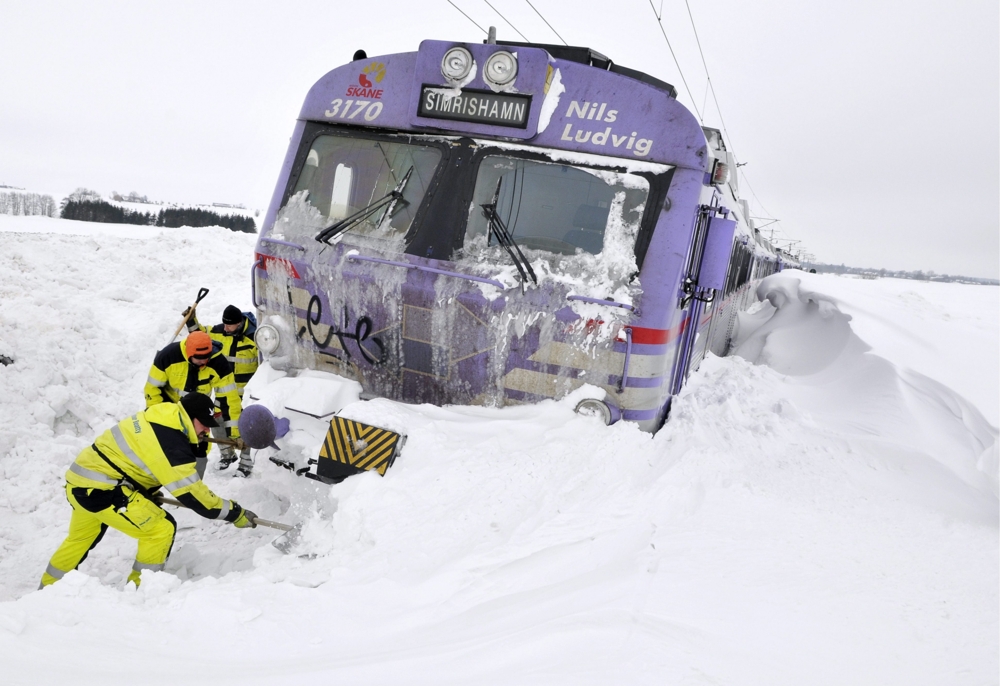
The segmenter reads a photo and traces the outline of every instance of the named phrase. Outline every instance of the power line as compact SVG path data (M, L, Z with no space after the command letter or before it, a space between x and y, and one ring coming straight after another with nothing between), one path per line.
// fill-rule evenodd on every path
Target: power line
M489 2L489 0L484 0L485 3L499 16L519 35L527 42L531 42L526 36L517 29L514 25Z
M743 179L757 203L766 215L770 215L766 218L774 220L772 223L780 222L781 220L774 217L772 213L770 213L760 200L749 181L749 180L745 173L740 170L739 171Z
M526 0L527 3L560 40L564 45L568 46L568 44L562 37L529 0Z
M697 103L685 78L662 23L661 15L657 15L656 7L653 4L652 0L649 0L652 10L658 21L658 24L665 39L666 43L680 75L683 83L691 101L692 106L695 110L701 123L705 123L697 105Z
M451 0L445 0L450 4L478 28L486 34L489 35L488 32L479 25L467 14L463 11Z
M708 88L711 92L725 137L729 147L735 153L735 146L727 128L710 73L693 16L693 12L690 7L689 0L685 0L685 4L689 17L707 80ZM776 218L763 204L750 183L746 173L738 169L738 170L756 202L768 217L769 221L760 228L774 224L780 224L781 220Z
M735 147L727 130L724 119L712 81L700 41L691 9L688 0L685 0L685 3L703 65L708 83L710 89L717 109L722 127L731 148L735 151Z

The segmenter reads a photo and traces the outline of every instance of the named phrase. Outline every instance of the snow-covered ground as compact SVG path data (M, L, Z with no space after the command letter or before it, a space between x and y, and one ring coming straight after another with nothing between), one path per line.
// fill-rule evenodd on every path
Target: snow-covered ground
M260 459L252 480L211 472L208 485L270 519L305 522L303 541L291 556L268 545L275 531L243 531L178 511L179 532L166 572L145 575L139 591L121 590L136 547L131 539L111 531L80 568L46 591L34 591L49 557L64 536L70 511L62 491L63 473L77 452L112 423L142 407L142 387L149 365L201 285L212 289L200 309L203 321L217 321L227 303L250 308L249 272L254 236L222 230L107 226L44 218L0 216L0 354L16 358L0 370L0 682L7 684L302 684L985 684L998 682L1000 551L997 520L998 288L888 280L868 281L787 272L764 282L770 302L742 319L739 356L707 359L675 403L672 420L655 436L573 414L571 401L502 409L355 403L343 411L352 418L406 428L407 448L384 478L368 472L332 487L306 481Z

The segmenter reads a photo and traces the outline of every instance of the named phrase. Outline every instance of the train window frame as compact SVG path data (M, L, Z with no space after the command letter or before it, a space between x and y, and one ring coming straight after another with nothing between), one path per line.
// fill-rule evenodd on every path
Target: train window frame
M408 248L414 234L414 229L419 227L438 187L442 177L451 160L452 151L446 140L441 136L369 129L358 127L307 121L304 128L282 195L279 211L287 206L304 171L310 153L319 137L328 136L433 147L441 152L441 156L407 230L401 234L404 245L404 250Z

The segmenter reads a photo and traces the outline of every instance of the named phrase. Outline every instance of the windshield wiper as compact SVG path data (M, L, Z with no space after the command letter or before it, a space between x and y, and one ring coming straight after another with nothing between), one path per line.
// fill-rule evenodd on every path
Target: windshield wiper
M380 227L387 217L391 216L397 204L401 202L405 205L409 203L403 197L403 191L414 169L412 165L403 177L392 191L355 213L343 219L337 221L327 226L315 236L315 240L326 243L349 230L361 222L384 208L385 212L376 224Z
M492 203L481 205L484 216L489 220L489 231L509 255L524 282L530 277L537 286L537 278L529 262L525 257L496 210L498 204L502 181L500 177L494 196Z

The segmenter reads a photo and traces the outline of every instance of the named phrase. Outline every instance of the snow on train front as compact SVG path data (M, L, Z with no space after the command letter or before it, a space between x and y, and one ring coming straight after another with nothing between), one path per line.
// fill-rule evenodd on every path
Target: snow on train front
M587 383L596 388L591 404L610 422L622 418L656 431L700 346L709 349L709 332L699 327L728 274L734 247L757 239L724 187L727 160L665 82L617 65L591 49L506 43L478 44L427 40L415 52L360 59L329 72L312 87L300 113L259 240L252 278L266 372L255 386L260 394L269 379L327 374L356 383L361 397L382 397L409 403L505 405L561 397Z

